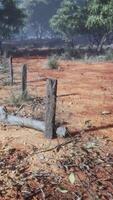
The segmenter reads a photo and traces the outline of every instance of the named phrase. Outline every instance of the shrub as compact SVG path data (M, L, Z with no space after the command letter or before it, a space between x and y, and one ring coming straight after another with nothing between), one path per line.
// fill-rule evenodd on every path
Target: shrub
M108 52L105 53L105 60L108 61L113 60L113 51L110 49L106 51Z
M0 69L1 73L4 73L2 74L7 73L8 73L8 67L7 63L5 64L0 64Z
M46 62L46 67L49 69L58 69L59 67L58 57L55 55L51 56L48 58L47 64Z
M9 86L10 85L10 81L8 79L4 79L3 82L3 86Z
M62 52L61 58L60 56L61 60L72 60L72 55L71 57L70 52L66 51L63 53Z
M15 91L15 93L11 91L11 95L9 99L8 99L6 103L8 103L15 106L18 106L23 105L21 104L27 101L31 101L32 99L33 98L26 93L24 94L17 94Z
M87 63L93 63L97 62L98 64L98 62L109 61L113 61L113 54L112 50L108 50L104 53L106 54L99 55L91 56L88 57L86 53L83 60Z

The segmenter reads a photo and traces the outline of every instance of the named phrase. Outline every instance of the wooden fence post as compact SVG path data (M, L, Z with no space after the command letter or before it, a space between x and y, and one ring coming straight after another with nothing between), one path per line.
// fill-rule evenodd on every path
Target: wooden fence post
M5 60L6 59L8 58L8 49L6 47L3 52L3 56Z
M27 94L27 65L24 64L22 67L22 95L24 98Z
M8 54L7 49L4 49L3 52L2 59L2 63L6 68L8 64L8 62L7 64L8 58Z
M46 137L51 139L56 136L55 118L56 112L56 104L57 88L57 80L49 79L47 81L47 86L46 107L45 122L45 135Z
M10 83L12 86L14 82L13 77L13 66L12 61L12 57L13 56L9 57L9 73L10 79Z

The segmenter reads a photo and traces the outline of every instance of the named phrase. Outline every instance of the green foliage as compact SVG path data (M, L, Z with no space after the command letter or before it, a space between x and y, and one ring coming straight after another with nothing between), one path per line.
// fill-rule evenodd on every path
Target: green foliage
M95 41L98 47L98 51L102 50L103 45L109 38L113 31L113 0L88 0L82 4L82 8L81 5L80 3L79 5L79 1L71 0L63 0L60 7L50 21L50 24L54 31L61 34L61 35L65 40L70 41L72 42L76 35L81 33L84 34L84 33L88 34L93 37L93 41Z
M109 30L112 30L113 26L113 1L111 0L106 0L108 1L102 0L104 1L100 0L91 0L93 1L88 1L88 15L87 26L88 28L92 28L95 27L95 29L101 28L102 30L104 29L109 32Z
M20 8L17 7L16 0L0 0L0 36L3 38L8 38L12 35L10 34L16 33L20 30L19 29L23 24L23 20L25 16L23 12Z
M113 0L88 0L87 5L87 10L88 18L87 16L86 26L89 32L90 33L94 35L95 39L96 39L99 46L99 50L101 50L104 43L106 42L113 30Z
M20 95L16 95L13 93L12 92L10 99L9 98L8 103L10 103L12 105L16 106L20 106L21 105L23 101L23 97Z
M26 21L26 26L23 30L23 33L26 34L28 30L29 32L34 34L33 35L40 39L40 38L49 37L55 37L56 35L56 34L51 28L49 22L52 17L56 13L60 6L61 0L27 0L17 0L18 2L19 7L21 7L25 8L26 12L28 17ZM84 5L84 1L86 0L78 0L78 4L80 5ZM82 19L84 19L83 17Z
M89 58L86 54L84 57L84 59L82 59L85 63L89 64L102 62L106 60L105 57L105 55L101 55L97 56L99 55L93 56L89 56Z
M55 55L51 56L48 58L48 59L46 64L47 68L52 69L58 69L59 67L58 57Z
M108 61L113 61L113 50L110 49L106 51L105 54L105 60Z
M88 56L87 54L85 55L83 60L85 61L83 62L90 63L97 63L95 62L99 63L98 62L113 61L113 50L109 49L110 50L106 50L104 54L98 55L94 56L96 55L92 56Z
M10 103L8 104L16 106L21 106L22 104L23 103L29 101L33 100L32 99L32 97L27 94L28 93L22 94L15 92L15 94L12 90L11 92L11 94L9 98L9 99L6 100L6 103Z
M76 48L66 48L64 52L64 54L63 52L60 58L63 60L73 60L78 58L78 54Z
M76 34L80 31L81 31L83 23L82 9L76 2L75 0L63 0L62 4L61 2L61 7L58 9L56 14L54 15L50 21L50 24L54 31L61 34L65 40L72 40L75 35Z
M9 69L8 68L8 64L7 63L4 63L0 64L0 72L6 74L4 73L8 73Z

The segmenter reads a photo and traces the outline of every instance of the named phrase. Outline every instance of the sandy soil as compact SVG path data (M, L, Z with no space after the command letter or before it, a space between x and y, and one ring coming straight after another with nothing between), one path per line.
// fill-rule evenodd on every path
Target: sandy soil
M30 96L40 97L41 98L45 97L46 85L46 78L53 78L58 79L58 89L56 121L64 124L69 128L71 135L76 136L76 131L87 129L87 131L83 133L84 135L82 139L90 137L97 138L108 138L109 142L113 140L113 63L100 63L90 64L73 61L60 61L60 66L59 70L50 70L45 68L46 58L33 57L31 58L18 58L13 60L14 70L15 84L12 88L9 86L3 86L3 80L1 81L0 90L0 104L6 106L10 112L14 112L18 110L17 107L8 103L11 97L12 93L15 94L19 93L21 86L20 79L21 81L21 68L22 64L28 64L28 91ZM65 141L65 139L58 139L51 141L44 138L43 134L40 133L34 130L23 128L0 125L0 141L5 145L7 144L11 147L19 148L24 149L30 152L34 148L38 148L38 150L50 148ZM37 159L37 156L31 156L31 168L35 170L36 168L40 169L42 167L46 170L50 170L55 173L62 173L62 170L60 170L52 164L48 168L43 161L45 158L42 158L45 154ZM23 110L18 113L21 115L38 117L38 111L39 107L37 106L35 110L32 110L28 102L24 106ZM60 158L65 157L66 147L57 155L53 150L51 153L46 154L46 157L46 165L49 159L49 162L54 163L54 159L58 160ZM112 143L106 147L105 154L108 150L112 153ZM42 112L40 117L43 118L44 114ZM42 105L43 112L44 112L43 106ZM38 163L38 168L37 165L37 161Z

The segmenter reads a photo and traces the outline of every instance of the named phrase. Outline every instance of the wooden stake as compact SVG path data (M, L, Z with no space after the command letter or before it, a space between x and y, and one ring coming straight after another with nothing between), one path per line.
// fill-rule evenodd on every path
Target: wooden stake
M12 57L10 57L9 60L9 69L10 79L10 83L12 86L14 82L13 77L13 70Z
M57 80L49 79L47 81L47 95L46 99L47 97L46 107L45 122L45 135L46 137L51 139L55 137L56 135L55 119L56 111L56 103L57 87Z
M5 48L3 54L4 59L6 60L8 57L8 52L7 48Z
M23 65L22 68L22 96L24 96L24 98L27 94L27 65Z

